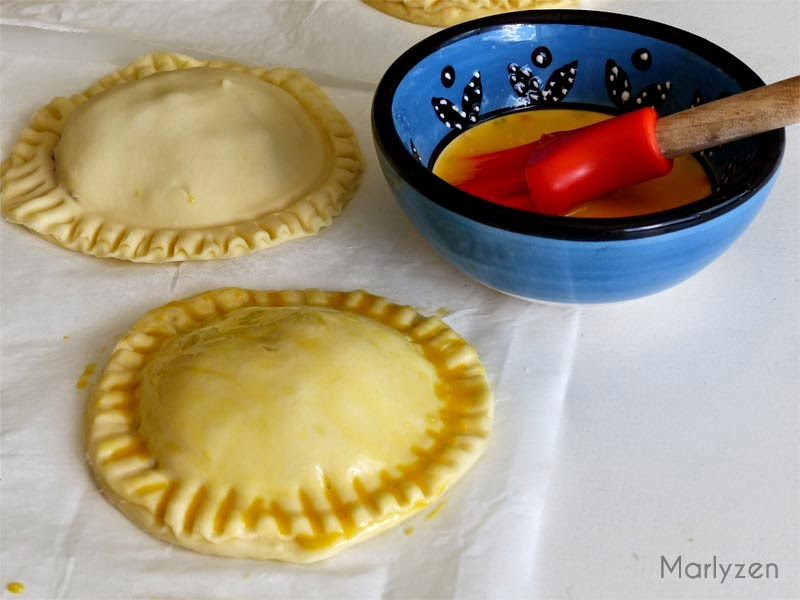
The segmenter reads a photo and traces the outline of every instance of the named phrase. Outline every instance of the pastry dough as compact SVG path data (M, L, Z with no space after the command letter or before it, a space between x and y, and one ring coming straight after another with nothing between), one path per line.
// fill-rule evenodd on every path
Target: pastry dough
M87 456L101 488L113 503L140 527L164 540L202 552L233 556L306 562L319 560L401 521L440 497L476 460L485 447L490 432L493 403L485 372L474 349L438 318L424 318L414 310L363 292L261 292L222 288L158 308L145 315L117 345L89 401L86 432Z
M528 9L562 7L574 5L577 0L363 0L367 4L396 17L419 24L435 26L447 26L482 17L505 12Z
M37 113L0 172L0 197L6 217L63 246L97 256L149 262L238 256L290 239L315 233L332 221L355 190L362 167L358 143L349 124L314 83L296 71L284 69L258 69L221 61L201 61L177 54L157 53L145 56L70 99L58 98Z

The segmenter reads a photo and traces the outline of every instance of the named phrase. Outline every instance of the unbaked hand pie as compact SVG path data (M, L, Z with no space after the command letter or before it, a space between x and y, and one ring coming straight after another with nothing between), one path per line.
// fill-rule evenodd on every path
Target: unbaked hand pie
M231 62L198 60L173 53L155 53L144 56L127 67L104 78L81 94L55 99L36 114L0 171L0 199L5 217L62 246L96 256L150 262L221 258L242 255L289 239L314 234L339 214L356 187L363 166L358 143L348 122L316 84L295 70L251 68Z
M441 321L361 291L346 293L314 290L271 292L219 289L161 307L145 315L118 343L89 400L86 431L87 457L101 489L116 506L141 528L164 540L202 552L232 556L305 562L319 560L397 523L436 500L474 463L488 442L494 405L485 372L474 348Z
M367 4L396 17L419 24L435 26L449 26L469 20L500 13L528 9L562 7L576 4L577 0L362 0Z

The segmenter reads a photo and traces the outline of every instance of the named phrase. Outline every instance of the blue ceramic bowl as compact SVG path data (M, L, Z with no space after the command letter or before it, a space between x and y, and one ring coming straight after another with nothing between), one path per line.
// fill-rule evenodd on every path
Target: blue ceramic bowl
M513 13L481 19L440 31L406 51L388 70L376 90L372 112L373 135L381 167L400 206L425 238L452 264L485 285L522 298L575 303L609 302L644 296L677 284L713 261L742 233L761 207L775 179L786 139L781 129L700 153L714 190L710 196L674 209L640 216L615 219L551 217L500 206L462 192L432 174L431 168L441 149L463 130L487 119L513 111L558 107L589 108L619 114L648 104L664 115L764 84L750 68L728 52L692 34L659 23L617 14L574 10L543 10Z

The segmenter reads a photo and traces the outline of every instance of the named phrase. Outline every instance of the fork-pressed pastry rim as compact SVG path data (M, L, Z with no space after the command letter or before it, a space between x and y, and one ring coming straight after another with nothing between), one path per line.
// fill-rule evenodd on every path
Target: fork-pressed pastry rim
M281 68L271 69L248 67L231 61L199 60L175 53L159 52L145 55L124 68L103 78L82 93L67 98L59 97L37 112L0 169L0 200L5 218L27 227L50 241L67 248L100 257L111 257L140 262L155 262L221 258L239 256L291 239L316 233L339 214L357 185L363 165L358 143L350 124L315 83L295 70ZM70 114L89 99L121 85L142 80L156 74L199 67L226 70L249 74L290 94L326 139L331 157L329 172L325 181L283 209L236 221L204 227L140 226L91 212L74 199L56 173L54 153Z
M569 6L577 0L362 0L367 4L392 16L418 24L434 26L448 26L474 19L505 12L538 8L548 8Z
M144 316L117 344L92 394L87 411L86 438L87 456L102 490L113 503L143 529L164 540L202 552L232 556L305 562L320 560L397 523L439 498L477 459L485 447L491 427L493 401L484 369L474 348L437 317L425 318L409 306L401 306L365 292L285 291L266 292L229 288L214 290L157 308ZM167 470L161 457L152 454L142 434L142 418L138 411L143 372L163 344L214 323L236 311L255 307L278 308L295 307L353 315L379 324L409 342L433 366L438 378L434 400L439 412L420 439L408 439L411 461L364 476L325 473L326 486L306 489L298 487L295 499L280 501L213 481ZM369 370L369 363L357 367Z

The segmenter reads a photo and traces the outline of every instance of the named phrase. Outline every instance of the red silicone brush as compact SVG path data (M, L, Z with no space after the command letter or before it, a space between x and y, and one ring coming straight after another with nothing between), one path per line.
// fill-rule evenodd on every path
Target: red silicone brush
M470 157L467 168L471 178L456 185L460 189L489 200L527 192L530 201L529 210L545 214L560 215L591 198L631 185L666 175L671 171L673 158L795 123L800 122L800 75L789 79L660 118L652 108L645 108L575 130L550 134L530 144Z

